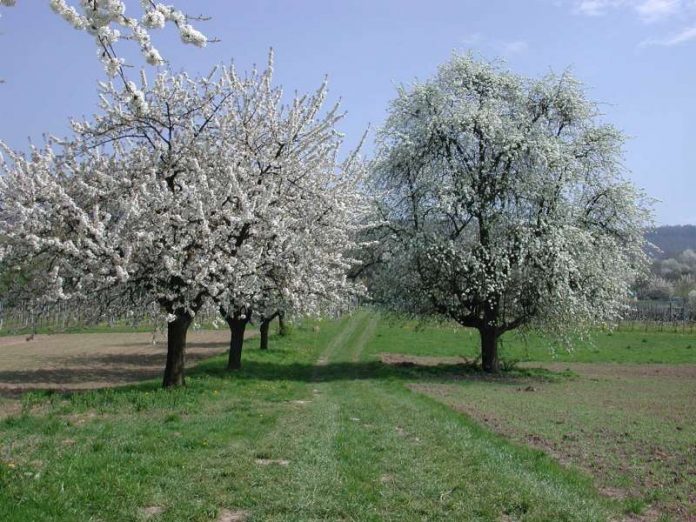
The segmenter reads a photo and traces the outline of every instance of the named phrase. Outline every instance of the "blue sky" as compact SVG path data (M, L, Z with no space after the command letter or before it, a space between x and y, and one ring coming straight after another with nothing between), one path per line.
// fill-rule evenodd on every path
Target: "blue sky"
M379 128L397 85L428 77L455 51L473 50L489 58L502 57L513 71L534 76L570 68L586 85L591 98L600 103L606 119L621 128L630 138L626 147L626 165L634 182L660 201L655 206L658 224L696 224L696 59L696 0L187 0L170 0L189 14L206 14L213 19L196 27L220 42L201 49L181 44L171 27L155 34L154 42L175 70L186 69L190 74L207 73L215 63L233 61L241 69L265 63L269 46L276 50L276 80L288 91L313 89L328 75L332 100L340 99L347 115L341 127L353 145L368 125ZM66 134L68 117L92 114L96 106L96 81L104 76L89 35L74 30L50 11L45 0L19 0L14 8L0 8L0 79L0 138L15 148L26 148L27 138L39 143L43 133ZM122 43L118 51L134 66L142 63L132 43ZM128 2L132 12L137 12L139 2Z

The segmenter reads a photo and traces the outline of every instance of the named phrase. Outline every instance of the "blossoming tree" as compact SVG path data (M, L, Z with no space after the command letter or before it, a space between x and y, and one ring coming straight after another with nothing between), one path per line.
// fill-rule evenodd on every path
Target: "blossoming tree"
M259 125L269 125L262 139L255 141L251 153L255 158L269 158L270 164L261 162L258 166L262 171L284 172L286 176L282 216L278 214L269 236L257 238L262 260L254 276L259 284L230 292L220 303L220 310L231 331L228 370L240 369L245 327L254 314L260 318L261 348L267 348L269 323L279 314L319 315L342 308L362 292L362 285L348 279L345 274L358 262L352 255L358 248L358 232L362 228L367 209L359 184L364 178L364 167L355 150L340 164L336 159L343 139L335 130L335 107L320 119L315 118L325 95L325 85L308 102L312 110L301 118L286 114L282 109L263 115ZM292 135L297 137L294 142L279 149L278 144L286 141L276 134L280 128L294 128ZM268 105L278 107L279 97ZM281 122L290 116L286 125Z
M367 208L362 194L357 184L362 178L362 164L353 156L338 166L335 161L335 154L342 138L334 133L323 136L335 151L327 149L312 160L298 163L304 165L288 189L293 192L300 188L293 201L286 201L285 220L275 222L272 234L264 245L260 245L262 260L253 276L258 285L242 287L237 291L231 291L219 303L220 311L230 329L230 347L227 369L240 370L245 328L254 315L259 318L262 350L268 348L268 328L271 321L280 315L317 315L336 312L351 304L355 298L363 293L362 285L348 279L346 275L358 261L351 256L358 246L358 236ZM285 163L287 172L292 172L292 165Z
M296 209L295 229L290 236L297 239L283 244L283 251L274 266L268 266L264 284L253 298L253 313L259 318L260 349L268 349L268 331L271 322L278 316L280 323L287 315L307 315L334 314L353 304L356 299L364 295L363 285L348 277L360 263L353 257L363 242L360 238L367 212L364 196L357 190L355 183L363 178L363 164L353 155L341 168L352 175L337 180L327 177L319 184L320 190L314 189L302 199ZM331 172L326 169L315 169L316 173Z
M618 318L634 276L645 268L643 228L650 216L643 196L622 177L621 152L623 137L615 128L600 121L598 110L585 96L579 83L567 74L536 79L520 77L494 64L478 61L469 56L454 56L431 80L400 89L379 137L378 156L373 167L374 183L382 192L376 207L382 221L383 267L371 278L376 297L398 309L443 316L480 332L483 370L498 371L497 343L501 334L519 327L539 327L558 333Z
M326 90L324 86L311 96L299 96L282 106L282 91L272 86L272 67L243 77L230 68L220 68L204 78L193 79L184 74L160 74L150 87L144 80L136 97L109 84L101 84L102 112L89 121L73 123L75 138L65 141L53 141L43 150L36 149L28 157L4 148L9 160L4 163L5 176L0 177L0 220L3 262L13 266L40 255L49 261L44 292L49 298L60 299L102 292L131 292L159 305L168 317L168 349L164 386L184 385L184 357L187 331L195 315L207 301L222 307L249 307L269 279L269 268L293 263L290 252L312 250L314 269L311 276L301 263L287 271L299 270L312 287L322 288L321 276L329 274L341 282L341 271L349 261L343 253L354 247L351 237L360 198L353 158L340 165L335 158L340 139L333 127L339 117L334 108L319 116ZM300 287L291 277L278 289L290 300L309 304L311 292L293 293Z

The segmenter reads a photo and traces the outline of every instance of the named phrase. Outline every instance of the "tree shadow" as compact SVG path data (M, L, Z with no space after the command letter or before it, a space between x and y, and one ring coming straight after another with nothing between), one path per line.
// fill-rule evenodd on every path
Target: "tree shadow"
M271 351L266 354L255 354L255 360L244 360L242 370L228 371L222 361L209 359L226 353L207 351L187 353L187 362L199 363L186 371L187 377L203 377L226 380L247 381L291 381L309 383L368 380L423 382L464 382L468 381L487 382L517 386L535 381L555 380L564 374L541 368L525 368L492 375L484 373L475 365L468 363L419 364L411 362L388 363L378 360L351 362L333 362L324 364L288 363L257 359L267 356L278 357L278 351ZM69 360L75 367L66 366L28 370L12 370L0 371L0 396L15 398L28 391L76 392L98 389L129 390L145 387L159 387L159 380L162 375L166 354L162 352L147 354L109 354L80 356ZM205 345L216 343L197 343Z
M241 370L229 371L225 368L204 364L192 369L188 375L225 379L279 381L320 382L367 380L430 381L464 381L493 382L499 384L518 385L532 381L544 381L555 380L563 374L543 368L524 368L492 374L485 373L478 367L471 364L455 364L421 365L412 363L404 364L388 364L378 360L355 362L335 362L322 365L295 363L285 364L266 361L245 361Z
M23 393L31 391L50 391L65 392L122 387L161 377L166 360L166 352L158 353L108 354L86 354L55 361L52 366L33 370L0 370L0 396L15 398ZM187 353L187 363L197 363L224 353L222 349L216 352L206 347L206 351L192 352ZM214 347L221 347L212 343L197 343L196 347L210 344Z

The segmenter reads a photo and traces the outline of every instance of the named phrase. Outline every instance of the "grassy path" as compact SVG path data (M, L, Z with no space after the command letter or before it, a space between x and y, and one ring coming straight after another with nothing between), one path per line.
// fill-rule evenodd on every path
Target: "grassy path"
M384 520L506 520L608 520L611 508L585 476L562 468L541 452L513 445L483 429L464 416L430 398L407 389L412 376L373 362L370 347L380 335L380 317L362 310L337 322L322 322L320 330L307 328L286 339L277 339L266 354L250 346L245 349L244 370L231 376L222 370L222 358L207 361L192 373L187 390L160 391L156 382L129 389L91 392L66 396L27 396L23 414L0 422L0 520L27 521L56 520L257 521Z
M603 520L607 518L606 509L585 478L562 469L541 453L514 447L483 431L463 417L427 398L410 392L399 380L381 379L371 373L371 366L359 364L364 350L377 330L380 317L361 311L350 318L320 356L313 371L306 403L279 422L276 430L267 434L263 442L272 458L290 461L284 474L275 477L279 497L275 502L259 504L251 510L261 520Z

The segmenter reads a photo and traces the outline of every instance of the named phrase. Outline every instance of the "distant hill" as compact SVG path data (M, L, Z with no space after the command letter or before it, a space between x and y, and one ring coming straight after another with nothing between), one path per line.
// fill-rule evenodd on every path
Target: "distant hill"
M661 226L647 233L646 237L648 241L654 244L663 251L655 256L661 259L672 257L687 249L696 250L696 225L676 225L674 226Z

